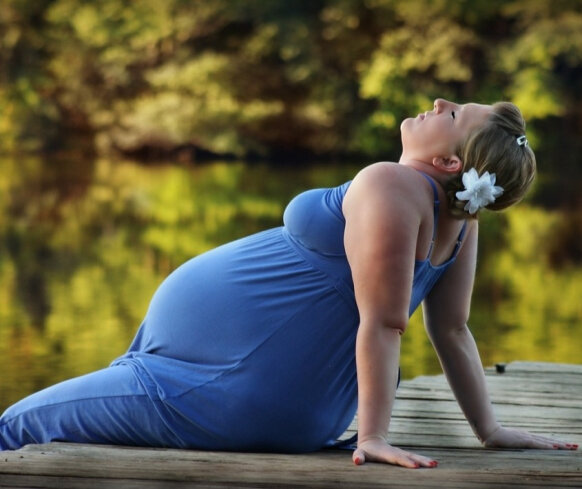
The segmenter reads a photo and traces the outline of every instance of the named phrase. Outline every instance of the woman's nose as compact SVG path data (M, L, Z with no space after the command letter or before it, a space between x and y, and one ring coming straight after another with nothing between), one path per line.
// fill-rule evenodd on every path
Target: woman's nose
M443 109L447 102L446 100L441 98L437 98L434 102L434 110L436 113L440 113Z

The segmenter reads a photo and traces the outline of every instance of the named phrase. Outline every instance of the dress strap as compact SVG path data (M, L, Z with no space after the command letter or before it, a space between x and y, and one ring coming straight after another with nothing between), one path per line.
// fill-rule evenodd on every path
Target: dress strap
M438 221L439 212L440 204L437 188L435 183L432 177L425 173L421 171L418 172L425 177L430 184L433 190L434 203L433 220L433 232L431 241L427 256L429 258L431 256L436 237ZM464 227L462 232L464 235ZM457 247L459 247L459 243L457 243ZM456 247L455 252L458 251Z
M466 219L457 239L457 241L454 250L453 249L452 257L456 257L459 251L464 237L466 232L467 226L467 222Z
M434 244L436 236L440 202L438 197L438 193L434 179L427 174L421 171L419 171L427 180L430 183L433 190L434 200L434 215L433 234L428 253L426 257L430 258ZM455 247L451 256L451 258L456 257L459 251L466 232L467 226L467 222L466 219L457 239Z

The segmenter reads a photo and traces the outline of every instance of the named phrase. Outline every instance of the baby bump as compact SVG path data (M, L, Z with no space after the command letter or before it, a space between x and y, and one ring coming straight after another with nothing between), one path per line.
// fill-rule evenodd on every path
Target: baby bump
M228 439L228 449L265 449L292 451L302 451L320 449L325 443L341 435L353 418L357 400L357 385L354 353L357 324L350 316L350 306L343 306L332 289L328 289L317 302L289 317L287 323L274 332L233 367L198 387L189 389L185 386L176 396L169 395L163 400L185 419L197 419L225 444ZM212 408L200 410L204 405ZM188 378L186 373L179 378Z
M278 228L222 246L189 261L174 271L162 284L154 295L142 327L142 351L198 363L214 365L221 364L230 365L244 358L296 314L297 310L316 300L321 291L329 286L327 277L310 266L291 249Z

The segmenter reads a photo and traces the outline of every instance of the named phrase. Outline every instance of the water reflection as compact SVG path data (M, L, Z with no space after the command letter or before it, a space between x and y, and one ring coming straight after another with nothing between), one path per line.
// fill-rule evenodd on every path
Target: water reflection
M0 410L26 394L63 379L103 367L127 348L155 288L172 269L192 256L237 237L280 224L284 206L293 195L308 187L336 185L354 176L358 165L318 165L307 167L276 167L238 162L221 162L189 167L170 165L143 166L129 162L24 159L0 159ZM525 208L493 218L485 218L482 227L482 240L486 245L480 257L479 281L474 298L472 325L486 364L516 359L530 359L579 362L582 328L579 295L582 277L580 268L556 272L539 260L538 242L530 236L532 225L542 237L553 217ZM438 362L425 336L418 313L403 340L402 368L406 377L439 371ZM522 226L529 224L526 238Z

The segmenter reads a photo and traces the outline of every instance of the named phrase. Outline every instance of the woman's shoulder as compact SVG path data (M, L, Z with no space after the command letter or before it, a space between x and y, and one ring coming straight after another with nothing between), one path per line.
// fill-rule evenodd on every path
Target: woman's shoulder
M419 197L422 202L426 199L428 182L424 179L419 171L407 166L392 162L386 162L382 161L371 164L360 170L354 178L349 189L355 188L366 194L371 194L378 193L385 196L392 195L398 196L406 199L407 201L414 200Z
M394 213L411 217L422 212L425 205L428 193L424 186L428 184L416 170L392 162L376 162L362 169L354 178L346 194L343 204L344 215L350 214L350 210L358 210L357 214L366 209L373 213L378 218L383 219Z

